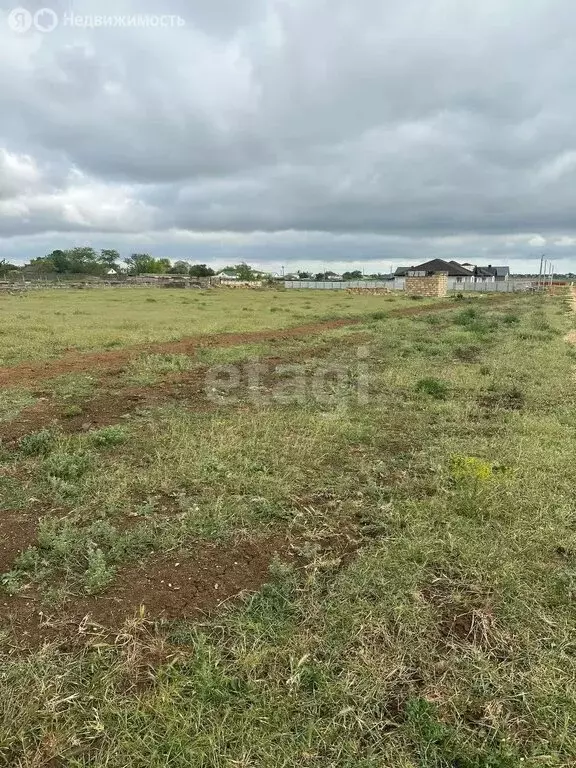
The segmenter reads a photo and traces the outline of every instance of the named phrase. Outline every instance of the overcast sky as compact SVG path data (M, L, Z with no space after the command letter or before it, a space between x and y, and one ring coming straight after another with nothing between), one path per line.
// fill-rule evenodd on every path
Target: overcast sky
M30 13L47 6L56 12L60 24L51 32L12 30L14 1L0 0L0 257L18 261L71 245L118 248L125 256L135 251L222 265L244 260L269 269L355 265L375 272L436 257L512 266L513 271L536 269L543 251L562 268L576 270L576 3L572 0L193 0L22 0ZM77 16L175 15L183 20L182 26L82 27L64 23L70 11ZM50 27L46 13L38 21Z

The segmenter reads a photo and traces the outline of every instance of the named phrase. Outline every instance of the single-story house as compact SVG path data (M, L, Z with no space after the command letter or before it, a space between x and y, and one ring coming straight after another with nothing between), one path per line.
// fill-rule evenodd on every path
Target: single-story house
M482 267L476 267L474 270L475 282L479 282L483 283L490 282L494 282L495 278L494 274L486 268Z
M441 259L434 259L429 261L415 266L398 268L395 273L395 277L404 277L410 272L437 273L442 272L447 273L449 278L454 278L456 282L474 282L474 273L454 261L447 262Z
M500 282L509 280L510 274L510 268L507 266L495 266L489 265L486 267L478 267L477 269L482 271L484 274L492 276L496 282Z

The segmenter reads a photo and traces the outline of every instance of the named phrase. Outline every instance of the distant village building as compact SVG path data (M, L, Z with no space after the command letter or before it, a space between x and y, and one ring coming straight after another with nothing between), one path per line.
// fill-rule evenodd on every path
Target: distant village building
M395 273L395 278L403 278L412 272L427 274L446 273L452 283L500 282L509 280L511 269L507 266L496 266L488 265L487 267L477 266L469 262L461 264L455 261L447 261L440 259L434 259L424 263L409 267L399 267Z

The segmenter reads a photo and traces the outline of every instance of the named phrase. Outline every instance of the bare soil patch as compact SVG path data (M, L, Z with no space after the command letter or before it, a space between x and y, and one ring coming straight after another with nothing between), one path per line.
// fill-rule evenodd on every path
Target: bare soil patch
M38 521L37 517L27 515L20 512L5 511L0 508L0 528L1 532L0 543L0 573L10 570L15 559L20 553L28 548L36 539Z
M118 633L128 619L140 618L159 625L174 619L198 619L208 616L224 604L244 594L257 591L271 579L269 568L274 557L285 563L303 564L298 549L285 534L263 538L242 540L234 543L198 542L181 551L149 557L142 562L119 570L113 584L101 596L72 598L57 610L48 608L32 590L13 597L6 596L0 603L0 629L8 632L14 649L29 649L54 641L70 645L101 641ZM343 566L352 557L358 545L348 535L330 536L319 544L319 550L341 554Z
M468 643L485 650L497 647L497 636L491 596L475 585L467 584L444 576L433 580L422 590L422 597L435 609L439 633L444 643Z

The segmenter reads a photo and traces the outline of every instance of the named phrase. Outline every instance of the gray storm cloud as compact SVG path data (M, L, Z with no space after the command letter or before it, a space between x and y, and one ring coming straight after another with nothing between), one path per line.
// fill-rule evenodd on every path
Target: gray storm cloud
M449 236L464 237L467 249L528 259L538 242L558 243L566 258L574 231L576 156L575 106L576 50L572 43L576 8L570 0L484 0L406 0L402 3L379 0L219 0L74 3L75 15L176 14L186 23L172 27L70 27L61 23L70 6L52 2L62 21L54 32L13 32L6 22L11 5L2 0L0 14L0 238L25 244L31 236L113 236L132 237L149 232L158 246L189 242L186 233L270 233L269 247L278 247L278 233L294 232L301 259L321 245L305 233L325 233L323 249L337 246L378 259L378 249L366 237L408 252L414 243L440 254Z

